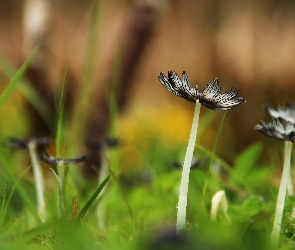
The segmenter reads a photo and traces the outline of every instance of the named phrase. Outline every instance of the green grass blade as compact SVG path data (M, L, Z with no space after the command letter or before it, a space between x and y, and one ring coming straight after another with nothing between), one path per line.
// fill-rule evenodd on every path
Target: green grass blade
M67 69L66 67L64 74L62 86L60 96L59 98L58 109L57 125L56 130L56 157L60 157L61 155L61 144L64 137L64 111L65 95L64 90L65 92L65 88L67 73ZM63 165L57 166L57 172L59 176L61 181L63 197L65 196L65 191L67 176L68 171L67 170L67 166L62 164Z
M3 200L1 205L0 218L0 222L2 221L4 210L7 203L6 202L7 189L8 183L6 183L3 195Z
M55 226L61 223L62 221L62 219L57 219L57 220L50 222L42 224L38 227L35 228L27 233L23 235L19 238L15 240L15 243L22 244L24 244L31 240L38 235L41 235L45 231L51 229ZM36 249L38 248L33 248ZM44 249L46 249L45 247Z
M107 96L107 100L109 109L110 120L109 129L109 138L117 138L119 137L118 126L118 115L119 115L117 99L118 93L118 89L120 84L121 70L121 55L120 51L116 54L115 58L112 81L110 88L106 88L105 95ZM119 151L115 148L116 149L111 149L109 153L109 163L112 167L115 172L118 170L119 162ZM103 154L107 151L105 150L101 152Z
M111 175L109 174L100 185L99 185L91 196L85 204L79 213L78 212L77 218L76 220L78 221L82 220L89 209L90 207L93 203L102 190L109 180Z
M203 188L203 196L204 198L206 193L209 177L212 171L212 167L213 161L217 146L218 141L222 131L223 127L228 111L227 110L224 114L222 121L217 134L214 145L212 152L212 157L210 158L209 167L208 171L207 172L205 182Z
M61 143L63 136L63 122L64 106L65 98L64 93L65 85L67 74L67 70L66 68L64 75L62 87L59 100L58 111L57 123L56 136L56 157L60 157L60 149Z
M100 23L100 14L102 13L100 3L100 1L95 1L91 15L90 25L87 43L86 47L85 60L83 71L82 81L79 88L78 92L77 100L73 117L71 124L69 135L72 142L70 150L72 155L74 154L77 146L75 146L80 144L80 138L83 138L83 134L85 133L85 128L87 124L87 118L89 113L91 101L91 92L93 88L94 80L94 76L96 63L97 53L97 46L99 37Z
M5 171L7 175L11 182L11 183L16 184L17 189L22 199L28 208L29 210L38 222L42 222L41 221L38 214L36 207L29 198L26 193L24 189L19 185L18 186L17 181L14 175L11 170L11 167L9 166L8 165L2 154L0 154L0 164Z
M213 157L216 162L220 164L223 169L228 173L232 175L233 175L233 170L231 166L225 161L217 155L213 154L213 152L212 151L207 149L199 144L197 144L196 143L195 148L204 154L209 157Z
M38 50L38 48L37 48L33 50L33 51L30 55L25 61L16 73L11 80L9 84L1 95L0 98L0 107L4 104L12 92L20 81L24 74L34 58L37 54Z
M120 86L121 82L121 62L122 58L121 54L122 54L120 49L116 54L113 69L113 81L112 81L110 89L107 89L106 94L108 97L108 101L110 116L110 137L115 139L118 135L117 127L118 109L117 97L118 95L118 90Z
M0 226L2 225L3 219L4 218L8 208L8 206L13 195L18 186L20 181L21 181L24 176L28 171L31 167L27 167L20 175L15 182L12 187L11 191L3 208L3 210L1 209ZM3 207L3 204L2 205Z
M51 167L51 170L53 173L55 177L57 182L58 192L59 208L62 215L66 214L65 213L65 209L64 200L63 192L62 183L60 183L60 179L59 178L53 169ZM59 167L58 165L57 167Z
M36 90L29 83L26 79L22 79L21 83L17 86L20 91L24 96L31 104L34 107L45 122L48 127L53 131L54 129L52 119L48 114L50 114L50 108L48 104ZM0 54L0 69L2 73L4 73L10 80L16 73L16 71L12 65L10 65L8 61Z

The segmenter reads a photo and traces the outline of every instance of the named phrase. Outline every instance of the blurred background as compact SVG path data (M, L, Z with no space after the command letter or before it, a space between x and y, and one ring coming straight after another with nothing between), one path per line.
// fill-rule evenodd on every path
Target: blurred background
M254 1L214 0L205 1L189 0L140 0L136 1L118 0L101 1L87 0L47 0L0 0L0 53L1 57L0 82L0 90L4 90L10 80L9 69L18 69L37 45L40 50L27 71L24 84L28 84L40 94L43 103L48 104L47 114L41 114L20 89L16 90L0 112L1 117L5 117L0 126L2 136L28 137L36 135L55 135L56 105L65 75L65 123L66 131L80 140L78 154L86 153L90 158L90 164L99 164L99 154L93 145L112 135L120 138L123 142L121 153L122 165L133 168L146 164L141 156L151 154L157 162L157 151L162 154L183 148L187 144L193 115L194 105L171 94L159 82L157 78L161 71L167 74L167 70L175 70L180 75L184 70L188 74L191 86L198 83L202 91L213 78L219 78L223 93L235 85L239 91L239 95L247 100L245 104L229 111L216 152L229 162L244 148L257 141L263 141L268 144L275 142L254 131L254 126L262 120L269 121L261 105L266 102L275 108L289 101L294 107L295 60L295 2L288 0L279 1L271 0ZM206 128L197 142L210 150L213 146L223 113L209 110L204 107L201 110L201 120ZM183 155L170 154L171 161L182 161ZM116 114L119 118L115 124L111 114ZM78 122L82 123L79 129Z

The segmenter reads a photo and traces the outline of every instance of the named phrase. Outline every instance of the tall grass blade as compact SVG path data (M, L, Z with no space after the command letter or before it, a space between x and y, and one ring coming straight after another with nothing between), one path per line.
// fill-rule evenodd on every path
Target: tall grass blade
M64 92L67 74L67 70L66 68L64 75L61 92L60 94L58 108L57 126L56 131L56 156L57 158L60 157L61 149L61 143L63 136L63 127L64 109L64 105L65 99Z
M20 181L21 181L24 176L28 171L31 167L30 166L26 168L20 175L14 183L11 190L9 194L3 210L3 212L1 212L0 224L0 228L1 227L3 220L3 219L5 216L8 209L8 205L10 204L10 200L11 200L14 193L18 186Z
M114 74L113 81L111 85L111 90L106 93L108 97L108 101L110 116L110 127L109 138L118 138L117 119L118 115L117 98L117 88L120 83L120 75L121 70L120 59L120 53L118 53L116 57L113 73ZM101 147L101 160L99 176L98 184L102 183L107 176L108 172L108 163L105 157L108 151L108 147ZM97 207L97 211L96 211L98 222L98 228L103 231L105 227L105 201L101 200ZM119 155L117 150L110 150L109 154L110 156L109 164L111 165L113 169L117 170L119 163ZM104 188L100 194L100 197L104 195L106 188Z
M17 86L20 91L28 101L34 107L45 122L48 127L53 131L54 129L54 124L52 121L52 117L48 114L50 114L50 108L48 104L36 90L29 83L26 79L22 79L21 83ZM12 65L10 65L8 61L3 58L0 53L0 70L9 78L13 78L13 77L16 73L16 71Z
M222 121L217 134L213 148L212 153L212 157L210 158L209 169L208 169L205 181L203 188L203 197L205 197L206 192L209 178L212 171L212 167L213 161L217 146L218 141L222 131L223 127L228 111L227 110L224 114Z
M9 84L1 95L0 98L0 108L6 101L11 94L12 92L20 81L27 69L30 65L32 61L37 54L38 50L38 48L37 48L33 50L33 51L30 55L25 61L16 73L11 80Z
M59 99L58 110L57 124L56 133L56 158L60 157L61 153L61 143L63 139L64 133L63 127L64 118L63 120L64 114L64 103L65 99L64 92L66 80L67 73L67 69L66 68L64 75L62 87ZM60 182L62 189L63 197L65 194L67 167L65 164L59 164L55 167L57 167L57 172Z
M3 221L2 220L4 212L4 211L6 204L7 189L8 183L6 183L4 190L2 204L1 203L0 218L0 222ZM0 226L2 224L0 223Z
M82 220L89 209L97 197L103 189L105 185L106 185L110 178L110 173L100 185L99 185L91 196L85 204L79 213L78 212L77 219L75 220L79 221Z
M0 154L0 164L5 171L11 183L16 184L17 189L21 197L21 198L28 208L29 210L38 222L41 222L37 211L35 205L34 206L31 200L30 200L25 191L18 183L17 185L17 181L14 175L11 170L11 168L6 161L1 153Z
M110 113L110 136L111 138L115 138L118 134L117 127L118 107L117 102L118 91L119 85L122 83L120 82L121 76L121 51L119 50L115 57L115 61L113 69L113 78L112 76L113 81L112 82L110 92L109 89L107 93L108 97L108 102Z
M53 173L55 177L57 182L58 194L58 198L59 208L62 215L65 215L65 211L64 198L63 193L62 184L58 176L52 168L51 169L51 170ZM57 167L59 167L58 165Z
M94 76L97 53L98 37L100 25L99 19L100 7L100 1L95 1L94 4L90 22L90 27L88 36L88 40L86 48L85 65L84 63L83 76L82 81L79 88L78 95L74 115L72 120L71 125L69 136L73 142L70 151L74 151L77 146L80 142L80 138L83 138L83 134L85 133L85 128L87 124L87 120L89 109L90 109L91 99L90 97L94 81Z

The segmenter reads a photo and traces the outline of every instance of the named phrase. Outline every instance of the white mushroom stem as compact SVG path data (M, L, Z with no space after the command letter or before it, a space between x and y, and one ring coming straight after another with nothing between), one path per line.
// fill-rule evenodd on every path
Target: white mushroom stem
M278 246L279 240L280 232L283 215L286 195L287 185L289 181L290 175L290 165L292 146L292 142L288 141L285 141L285 148L284 163L282 176L277 199L275 214L273 228L271 235L271 239L274 247Z
M176 230L179 234L181 230L185 228L186 215L187 199L188 192L189 176L190 170L196 139L197 132L198 128L198 123L201 105L197 99L195 109L192 126L189 140L187 149L183 166L182 176L180 185L179 200L177 208L178 208L177 219Z
M36 193L37 207L39 216L42 222L45 222L45 214L44 216L45 210L44 191L44 187L42 171L39 163L37 154L36 149L36 143L33 139L32 141L28 143L28 146L30 158L32 166L35 183Z

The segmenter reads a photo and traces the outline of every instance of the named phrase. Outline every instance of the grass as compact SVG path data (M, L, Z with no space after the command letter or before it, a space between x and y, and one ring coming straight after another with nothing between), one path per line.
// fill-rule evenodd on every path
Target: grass
M152 152L141 150L139 141L135 142L135 152L145 163L138 171L124 170L124 162L120 162L119 154L107 154L107 163L111 174L97 187L97 182L85 180L78 175L73 165L69 168L63 192L57 175L47 171L45 199L46 203L45 223L39 219L32 175L24 161L18 161L22 172L14 164L14 158L22 157L2 147L0 151L0 193L4 194L0 198L1 209L0 226L0 249L147 249L166 249L172 236L177 239L173 249L194 249L198 246L220 249L271 249L270 236L278 190L272 181L276 177L275 164L269 163L260 166L259 159L263 151L263 146L260 142L252 145L236 156L231 165L218 156L218 148L207 149L197 143L195 153L203 162L204 167L191 170L188 198L186 233L180 236L170 232L175 227L177 199L181 174L180 169L170 167L168 164L179 155L183 155L183 148L176 149L167 145L163 138L150 137L146 141L154 147ZM294 197L288 197L282 223L280 242L281 249L292 249L295 245L294 238L295 224L291 217ZM59 105L59 116L57 120L57 154L61 154L63 148L72 142L64 140L63 103L64 96L62 88ZM210 219L211 199L219 190L223 191L229 205L225 215L224 206L215 206L214 221ZM104 204L104 230L99 229L96 216L96 210L103 198ZM200 125L201 130L208 126L208 116ZM108 181L108 186L102 196L98 196L103 187ZM206 184L206 193L202 190ZM6 108L4 102L2 108Z
M257 143L250 146L238 155L233 156L232 164L227 163L218 154L217 140L224 135L219 133L213 144L214 149L206 148L197 143L195 149L195 155L202 161L202 166L191 170L188 191L188 201L186 225L186 232L177 236L174 231L177 212L176 208L181 174L181 170L168 165L173 161L184 157L183 147L175 148L172 142L168 142L160 135L145 135L145 143L148 149L140 146L144 143L139 139L133 142L134 154L126 156L142 158L142 166L125 166L117 150L106 155L106 160L110 174L98 186L97 181L86 180L81 177L75 166L69 166L61 184L56 174L43 168L45 177L45 222L39 220L34 181L29 165L21 154L14 154L1 145L0 155L0 249L124 249L237 249L272 249L270 238L278 192L278 186L273 182L280 171L276 167L276 162L260 163L264 145ZM29 101L33 103L39 111L50 124L50 118L46 117L46 104L30 88L24 87L23 74L37 52L35 50L17 71L5 67L4 60L0 60L0 70L12 80L0 96L0 108L4 110L13 91L21 90ZM51 127L56 133L56 156L73 156L71 150L64 152L64 148L75 147L75 152L80 147L71 144L77 139L65 136L67 129L64 120L64 92L66 75L65 71L58 107L58 120ZM280 249L295 249L295 223L291 216L295 197L287 197L280 233ZM111 96L110 104L112 123L111 136L120 135L116 104ZM228 207L226 215L224 209L227 205L214 206L214 221L210 217L212 197L221 190L224 205L226 199ZM215 112L200 121L198 138L216 117ZM100 229L97 222L96 212L103 198L104 210L104 228ZM94 60L89 51L86 57L86 65L90 65L90 71L94 70ZM13 127L17 127L18 121L5 117L1 118ZM93 72L85 72L84 81L90 85ZM88 45L90 48L97 31L93 28ZM79 122L76 122L71 129L82 133L78 127ZM90 86L80 94L87 96ZM96 11L93 18L95 23L98 14ZM81 107L76 107L78 112L83 112ZM86 119L83 114L82 128ZM105 192L100 193L107 183Z
M141 150L136 151L146 164L139 170L131 175L120 170L121 165L113 167L112 159L107 159L112 173L103 183L109 182L108 188L103 195L105 210L105 227L103 231L98 228L95 210L101 199L96 199L103 186L97 187L97 182L79 181L79 185L75 185L77 179L73 171L69 170L66 185L72 188L66 188L64 197L58 184L58 178L47 178L47 187L53 192L46 192L46 220L43 224L38 218L33 179L25 163L21 165L24 173L18 173L17 168L13 168L13 158L19 155L11 155L5 148L1 148L0 161L1 166L0 179L1 204L0 245L1 249L154 249L165 249L158 245L165 244L169 245L168 238L161 230L174 227L176 218L176 207L181 171L167 166L173 156L183 152L181 147L177 153L172 148L160 146L164 141L158 140L157 152L152 154ZM218 151L203 148L197 143L195 154L205 161L205 168L192 169L189 188L187 218L187 236L172 236L181 237L173 249L194 249L198 246L212 247L214 249L270 249L269 240L277 193L277 187L273 185L271 181L275 176L272 164L259 165L258 160L261 155L263 145L258 143L251 146L235 157L234 164L230 165L218 156ZM290 217L292 206L293 198L289 196L282 225L283 229L280 237L282 250L294 247L293 237L295 228L295 224ZM216 219L212 222L209 216L212 196L219 190L224 190L229 206L227 212L230 222L222 209L216 211ZM223 170L213 171L208 176L206 166ZM63 206L59 207L56 198L57 193L62 201ZM207 190L203 201L203 187L207 182ZM60 145L66 146L67 142L60 139ZM155 138L150 138L150 143L154 143ZM73 208L78 210L73 217ZM47 176L53 176L52 172L47 172ZM200 126L204 126L201 121Z

